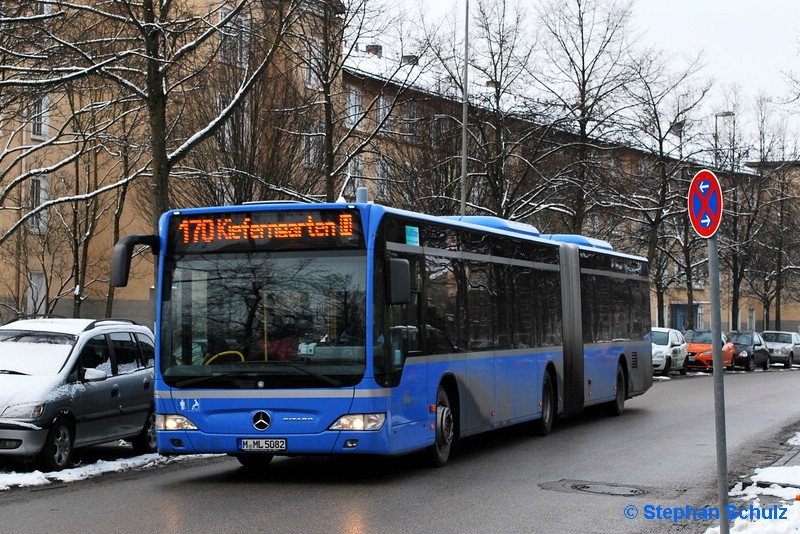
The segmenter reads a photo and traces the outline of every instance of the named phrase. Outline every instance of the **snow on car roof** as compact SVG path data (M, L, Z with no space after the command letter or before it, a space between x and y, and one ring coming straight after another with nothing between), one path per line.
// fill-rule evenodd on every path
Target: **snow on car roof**
M40 331L60 333L77 335L86 330L89 325L98 321L94 319L70 318L39 318L35 319L23 319L10 322L0 326L1 330L13 330ZM109 319L107 320L101 320L103 325L133 324L133 323Z

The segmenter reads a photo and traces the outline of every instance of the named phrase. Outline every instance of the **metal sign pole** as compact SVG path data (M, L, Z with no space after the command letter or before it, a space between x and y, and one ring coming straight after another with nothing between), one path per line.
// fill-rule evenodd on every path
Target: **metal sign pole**
M723 372L721 318L720 305L721 301L717 236L708 237L708 261L710 284L712 346L713 376L715 411L715 424L718 482L720 525L720 534L729 534L729 523L726 511L728 504L728 485L726 431Z
M702 169L695 175L690 184L688 198L688 213L691 224L700 237L707 239L708 249L708 266L710 282L710 297L712 341L712 355L715 413L715 424L720 522L720 534L729 534L729 522L726 513L728 502L727 451L726 440L722 348L720 279L717 238L715 234L720 225L723 212L723 194L718 180L714 173L706 169Z

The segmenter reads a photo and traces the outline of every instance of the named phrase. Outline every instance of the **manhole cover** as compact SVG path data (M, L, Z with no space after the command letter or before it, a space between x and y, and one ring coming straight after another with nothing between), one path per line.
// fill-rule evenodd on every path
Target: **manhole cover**
M561 492L591 494L600 496L635 497L639 497L647 495L651 498L657 497L664 498L678 498L685 490L685 488L676 488L666 489L640 485L634 486L610 482L562 479L557 481L544 482L539 484L542 489Z
M647 492L639 488L619 485L600 483L585 483L581 484L573 484L572 488L579 491L597 494L621 496L636 496L646 494Z

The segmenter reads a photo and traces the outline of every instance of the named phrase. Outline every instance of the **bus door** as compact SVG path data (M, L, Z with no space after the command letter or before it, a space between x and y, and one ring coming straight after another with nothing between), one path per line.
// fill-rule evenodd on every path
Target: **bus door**
M406 304L388 306L388 320L389 342L386 348L392 371L391 383L393 387L391 413L393 427L423 420L428 416L427 382L428 374L427 358L422 356L421 345L420 305L421 301L422 273L420 262L420 256L408 254L396 255L409 261L411 289L410 301Z

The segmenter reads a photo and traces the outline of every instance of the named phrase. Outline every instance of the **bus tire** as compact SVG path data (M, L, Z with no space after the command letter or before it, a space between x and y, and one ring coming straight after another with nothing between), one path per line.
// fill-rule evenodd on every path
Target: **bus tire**
M454 415L452 410L447 392L443 386L439 386L436 402L435 441L429 451L429 459L432 467L442 467L448 462L453 444L455 433L455 426Z
M615 390L615 399L606 405L606 411L609 415L616 416L621 416L624 411L624 405L627 393L626 388L626 383L624 370L621 361L617 366Z
M541 418L533 422L533 429L535 434L541 436L546 436L551 433L554 421L556 416L557 406L555 390L550 373L546 371L542 385L542 411Z

